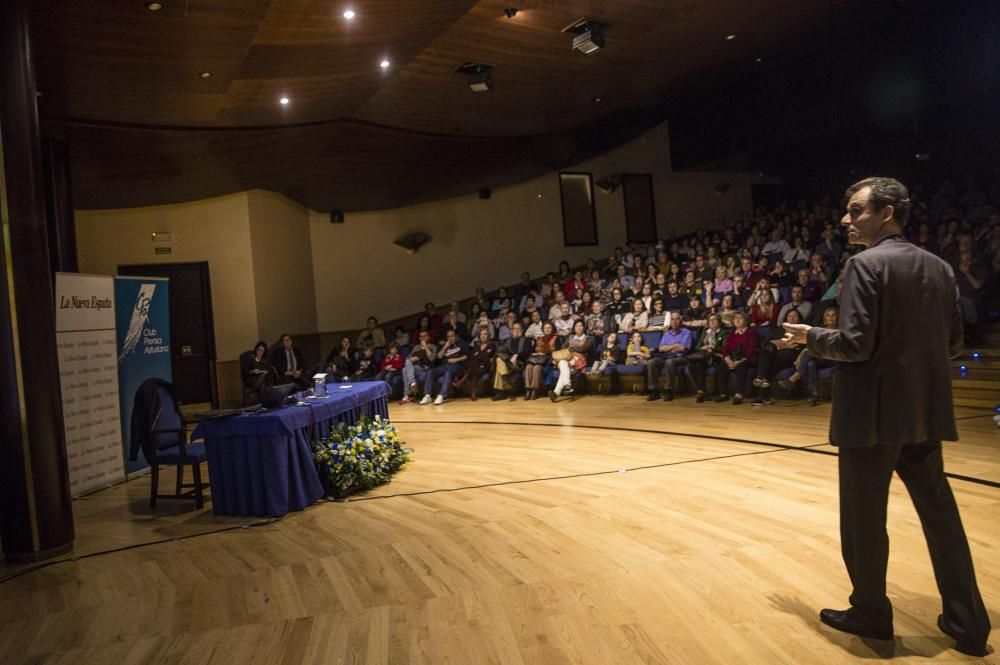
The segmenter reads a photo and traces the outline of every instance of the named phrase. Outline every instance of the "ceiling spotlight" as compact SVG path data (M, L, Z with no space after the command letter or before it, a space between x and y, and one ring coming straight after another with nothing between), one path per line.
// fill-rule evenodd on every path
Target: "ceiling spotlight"
M212 72L207 71L203 71L198 74L199 78L205 79L209 78L213 76Z
M729 33L723 38L727 41L731 41L736 39L737 38L737 34L733 33Z
M603 48L605 44L603 32L607 27L607 25L584 18L580 18L562 30L562 32L567 32L575 35L572 42L572 48L577 51L585 55L589 55Z
M380 68L384 70L389 68L391 63L388 59L383 59L379 64Z
M465 75L467 84L472 91L477 93L488 92L493 89L494 85L491 76L494 66L490 64L467 62L456 69L456 72Z
M755 60L756 63L762 63L764 59L763 58L763 57L758 56Z
M930 154L928 153L917 153L914 158L918 161L928 161L930 158Z
M518 9L514 7L509 7L504 9L504 14L508 19L513 18L517 15Z
M603 101L601 97L596 97L591 101L594 103L600 103Z
M343 17L348 20L350 20L354 19L356 15L355 11L351 9L348 9L343 12Z
M150 1L145 4L146 8L151 11L158 11L164 8L163 3L155 1Z
M287 97L282 97L279 99L279 103L284 106L286 106L290 103L290 99Z

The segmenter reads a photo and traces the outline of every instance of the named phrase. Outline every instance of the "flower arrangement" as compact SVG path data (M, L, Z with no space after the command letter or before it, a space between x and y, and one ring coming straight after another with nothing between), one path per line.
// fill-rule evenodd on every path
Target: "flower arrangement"
M327 495L339 498L386 483L408 462L411 450L405 447L396 429L388 420L376 415L373 420L363 416L355 425L341 424L332 429L327 437L313 443L313 456Z

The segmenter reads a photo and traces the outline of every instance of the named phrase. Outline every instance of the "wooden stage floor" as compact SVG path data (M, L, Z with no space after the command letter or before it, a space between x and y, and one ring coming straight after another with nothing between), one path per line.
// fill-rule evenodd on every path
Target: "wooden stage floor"
M35 569L0 567L0 621L0 664L249 664L282 665L344 663L537 665L856 663L889 656L897 663L1000 662L996 652L980 660L957 653L934 625L940 606L919 522L900 482L894 482L888 515L892 553L888 581L896 618L894 643L863 640L827 629L816 619L820 607L845 607L849 588L839 551L835 450L825 443L830 408L788 401L759 409L746 405L645 402L641 396L585 397L572 402L450 402L440 407L392 406L390 414L413 451L413 461L391 484L345 503L324 502L275 522L217 518L187 502L163 502L157 514L149 509L146 477L76 500L76 558ZM1000 433L984 412L959 409L961 442L945 445L946 469L967 479L952 480L971 542L981 588L995 626L1000 622Z

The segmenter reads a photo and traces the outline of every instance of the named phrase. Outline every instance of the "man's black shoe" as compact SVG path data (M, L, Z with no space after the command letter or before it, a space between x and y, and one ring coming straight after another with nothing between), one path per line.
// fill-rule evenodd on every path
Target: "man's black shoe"
M502 392L498 391L493 394L493 395L491 399L493 401L499 401L505 399L506 399L506 395Z
M669 389L665 391L663 398L664 401L672 401L674 398L674 391Z
M960 652L969 655L979 657L987 656L988 652L985 645L971 647L960 642L958 636L950 629L946 625L943 615L939 615L937 619L937 625L941 631L956 641L955 649Z
M658 393L654 392L650 392L647 396L646 401L651 401L649 402L655 401L659 399L659 397Z
M822 609L820 613L820 620L825 624L837 630L868 638L883 640L893 640L892 624L879 626L860 620L851 609L845 610Z

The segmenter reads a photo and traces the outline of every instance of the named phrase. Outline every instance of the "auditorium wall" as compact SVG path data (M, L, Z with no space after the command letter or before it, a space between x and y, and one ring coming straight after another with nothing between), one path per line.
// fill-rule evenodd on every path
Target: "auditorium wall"
M523 183L495 189L487 201L472 195L399 209L347 214L345 224L330 224L328 214L311 211L279 194L258 190L182 204L118 210L80 210L76 214L81 272L115 274L118 265L161 262L209 261L218 361L233 361L259 338L272 342L284 331L300 336L310 356L318 355L323 345L314 333L360 328L370 313L385 321L414 313L428 300L441 304L470 296L475 285L489 289L515 281L523 269L539 277L565 259L576 265L591 257L607 256L626 240L622 189L611 193L595 190L599 245L564 247L558 175L553 173ZM653 176L658 233L663 239L703 226L714 227L720 218L731 219L751 210L751 176L745 174L675 173L670 171L667 127L663 124L630 143L599 158L564 170L592 172L595 180L612 173L648 173ZM415 230L425 231L434 239L417 253L409 254L391 242L400 235ZM155 230L172 232L171 255L156 255L150 236ZM724 181L731 186L721 197L713 189Z
M327 213L311 213L311 237L315 283L325 285L316 291L317 321L320 332L360 328L371 313L386 321L418 311L426 300L440 304L470 296L476 285L489 289L515 282L523 269L536 278L555 268L563 258L576 266L590 257L607 256L627 241L622 190L611 193L595 190L598 246L564 247L558 175L554 172L527 182L494 190L487 201L473 195L397 209L347 214L343 224L330 224ZM674 173L670 170L668 129L665 123L619 149L563 171L591 172L595 180L612 173L648 173L653 176L658 235L663 239L704 226L715 226L720 218L732 219L752 210L750 174ZM412 255L392 244L394 239L409 231L424 231L433 241ZM724 181L730 186L723 196L713 190Z
M259 336L269 344L285 332L302 335L318 332L312 256L310 245L309 210L280 194L259 190L251 190L248 195L249 227Z
M115 275L119 265L208 261L210 272L217 359L234 360L242 351L252 347L258 336L257 300L255 294L248 202L248 194L243 193L179 204L112 210L79 210L75 212L80 272ZM151 233L164 231L172 233L172 241L167 245L151 242ZM171 254L155 254L157 246L170 246Z

